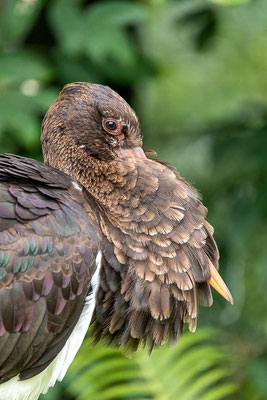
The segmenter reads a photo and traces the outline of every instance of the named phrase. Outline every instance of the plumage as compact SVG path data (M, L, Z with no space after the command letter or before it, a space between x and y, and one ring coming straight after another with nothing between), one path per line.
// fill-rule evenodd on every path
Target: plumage
M0 390L1 400L25 400L38 398L40 393L46 393L49 388L55 384L57 380L61 381L64 377L69 366L73 360L81 344L88 329L92 316L95 305L95 297L99 283L99 275L101 263L101 253L99 252L97 256L97 264L98 266L92 278L91 283L92 289L90 293L86 298L81 314L75 327L64 345L63 350L59 352L55 359L40 373L30 378L25 379L21 376L22 380L18 380L17 375L4 384L0 386Z
M182 332L185 322L193 332L196 328L198 304L212 305L212 297L208 281L232 302L231 295L217 273L219 256L211 225L205 219L207 212L196 190L185 181L173 167L158 161L148 159L142 149L142 137L137 116L123 98L106 86L78 82L65 86L45 116L42 127L42 145L45 164L18 156L0 155L0 388L0 398L10 398L13 382L16 388L17 400L36 399L59 379L63 378L84 337L94 310L92 335L95 340L106 339L108 344L121 345L134 352L141 342L151 351L155 345L176 341Z
M2 273L0 284L0 310L1 382L5 382L18 374L24 379L34 376L48 365L64 346L78 319L85 299L90 289L90 281L96 267L95 260L98 249L98 235L82 205L84 199L80 192L73 190L72 179L62 173L35 161L8 155L0 157L0 186L1 200L0 216L1 224L0 262ZM49 189L49 193L44 194L44 188Z

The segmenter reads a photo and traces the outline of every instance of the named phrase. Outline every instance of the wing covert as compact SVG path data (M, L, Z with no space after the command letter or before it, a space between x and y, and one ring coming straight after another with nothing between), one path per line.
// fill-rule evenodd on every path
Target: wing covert
M0 175L0 349L1 353L0 372L0 381L4 382L23 370L22 379L28 378L42 371L54 358L63 347L81 313L85 299L90 289L90 281L96 267L95 259L99 247L97 230L88 216L82 204L84 200L81 190L75 190L72 184L72 180L63 174L59 173L57 186L54 179L55 175L51 177L52 182L44 182L43 176L39 181L40 170L46 176L46 166L36 162L31 166L26 164L26 172L23 172L23 159L18 158L22 166L14 174L15 166L0 157L1 170ZM29 168L33 179L26 180L22 173L27 174ZM2 162L7 164L4 173Z

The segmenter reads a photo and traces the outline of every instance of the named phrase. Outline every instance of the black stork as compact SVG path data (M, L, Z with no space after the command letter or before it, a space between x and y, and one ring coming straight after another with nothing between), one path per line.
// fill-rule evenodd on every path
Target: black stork
M142 343L151 351L154 345L159 346L167 340L176 341L186 322L192 332L196 329L198 303L208 306L212 304L211 285L232 303L232 297L217 271L219 257L211 226L205 219L207 210L203 205L196 190L185 181L173 167L155 160L148 159L142 149L142 136L137 116L123 98L106 86L77 82L65 86L43 120L41 136L44 164L34 160L8 154L0 156L0 400L35 400L58 380L62 380L81 344L89 326L93 322L91 334L96 341L103 339L108 343L134 350Z

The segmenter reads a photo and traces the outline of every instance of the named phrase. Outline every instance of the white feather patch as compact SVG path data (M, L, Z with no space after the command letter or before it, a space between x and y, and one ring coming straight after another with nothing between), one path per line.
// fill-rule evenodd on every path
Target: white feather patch
M102 255L99 250L96 259L97 268L91 280L92 289L90 293L87 297L80 317L74 329L62 350L48 367L38 375L24 381L19 381L19 375L0 385L0 400L37 400L41 393L45 394L50 387L54 386L57 380L61 381L64 377L68 369L80 347L83 341L90 324L95 305L96 295L99 285L100 270Z
M81 191L83 190L81 185L79 184L78 183L78 182L73 181L72 184L75 189Z

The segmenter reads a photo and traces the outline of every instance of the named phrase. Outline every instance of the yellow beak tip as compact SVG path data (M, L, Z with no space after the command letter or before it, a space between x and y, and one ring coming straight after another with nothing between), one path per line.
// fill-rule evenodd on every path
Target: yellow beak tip
M220 294L228 301L233 305L234 304L232 295L218 272L210 260L209 259L211 277L208 281L209 284Z

